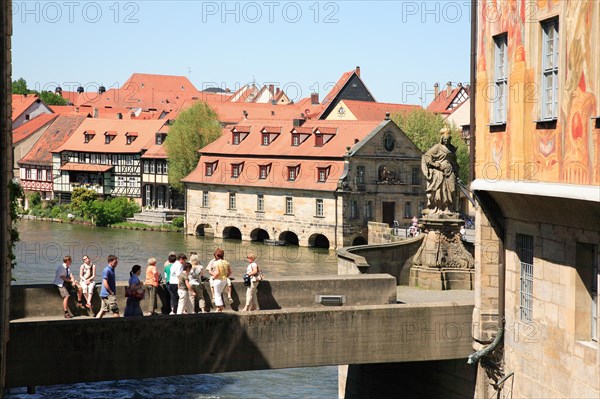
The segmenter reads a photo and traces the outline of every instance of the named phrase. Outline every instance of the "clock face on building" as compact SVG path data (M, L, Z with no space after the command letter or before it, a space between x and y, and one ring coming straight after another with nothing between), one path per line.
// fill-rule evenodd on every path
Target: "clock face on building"
M338 115L342 117L345 116L345 110L341 105L338 110Z
M385 149L390 152L395 148L395 139L394 135L390 132L387 132L384 137L384 143L383 141L384 147Z

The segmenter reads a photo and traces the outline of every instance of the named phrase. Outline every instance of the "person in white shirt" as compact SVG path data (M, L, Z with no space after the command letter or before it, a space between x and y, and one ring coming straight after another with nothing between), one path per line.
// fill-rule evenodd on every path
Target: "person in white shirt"
M70 269L72 262L72 257L67 255L63 259L63 264L58 267L56 271L54 283L58 288L60 294L63 299L64 318L72 318L68 310L68 300L74 289L76 290L78 300L77 307L79 308L83 308L82 302L82 292L81 287L78 286Z
M170 269L169 284L169 291L171 295L171 315L176 314L178 305L178 293L179 277L183 269L183 265L186 261L187 257L184 253L180 253L176 262L172 265Z

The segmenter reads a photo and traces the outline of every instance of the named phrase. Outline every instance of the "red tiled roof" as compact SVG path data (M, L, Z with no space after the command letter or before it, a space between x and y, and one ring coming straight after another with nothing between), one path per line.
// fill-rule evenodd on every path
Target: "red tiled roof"
M141 108L145 110L149 109L170 111L179 108L185 100L194 97L199 99L202 95L185 76L160 75L135 73L118 89L111 89L84 104L100 108L107 106L126 108Z
M52 156L51 151L59 147L74 133L77 128L86 118L84 115L58 115L52 123L41 136L26 155L17 163L22 164L43 165L52 166Z
M145 159L150 158L163 159L167 159L168 157L164 144L159 145L157 144L152 144L148 149L148 150L140 157Z
M225 155L213 156L203 155L196 169L189 175L182 180L183 182L209 184L244 186L251 185L255 187L276 187L284 189L302 189L324 191L334 191L337 187L337 183L344 169L344 160L317 160L295 159L267 158L254 159L250 158L230 157ZM329 176L325 182L318 182L318 168L326 168L329 167ZM288 181L288 167L299 167L299 173L294 181ZM211 176L205 176L205 164L218 162L216 169ZM259 179L260 166L271 165L270 172L266 179ZM233 179L231 171L231 166L243 164L239 177Z
M99 96L99 92L85 92L79 93L76 91L63 91L61 92L61 96L71 104L75 106L79 106L87 102L93 101L95 99Z
M112 169L115 166L111 165L107 165L91 164L80 163L68 162L60 167L60 170L67 171L77 171L100 172L105 172Z
M341 90L348 81L356 72L356 70L352 70L344 73L334 85L327 95L323 99L320 103L327 106L331 103Z
M223 135L200 150L200 154L227 154L233 156L260 156L273 157L275 153L279 156L316 157L342 157L346 152L346 147L355 145L355 139L362 140L379 125L380 121L330 121L324 120L306 121L302 128L308 128L333 129L337 128L337 134L325 145L317 147L313 139L308 139L298 146L291 146L291 132L294 127L292 120L279 120L276 124L281 126L281 134L267 146L262 145L262 138L260 132L265 125L274 123L273 121L257 120L245 120L244 125L251 125L251 132L238 146L230 143L230 135Z
M30 106L36 102L42 102L37 95L29 94L31 95L24 95L12 94L12 120L14 121L27 110Z
M114 120L87 118L79 127L75 133L61 146L52 152L72 151L93 152L118 153L137 153L150 147L155 141L155 135L162 127L165 121L163 120ZM108 135L116 134L116 137L107 145L102 137L92 139L87 143L83 140L83 136L79 134L86 130L94 130L100 132L104 132ZM128 132L137 132L139 137L129 144L126 143L125 134Z
M411 110L422 109L420 105L397 104L391 103L380 103L367 101L345 100L341 100L338 106L345 105L348 110L355 116L357 120L384 120L387 112L394 114Z
M56 114L48 114L44 113L39 115L28 122L24 124L13 130L12 137L13 145L18 143L36 132L40 129L48 124L54 120L58 115Z
M454 112L457 108L451 109L448 108L452 102L461 90L466 88L459 86L451 90L450 94L447 93L447 89L443 89L439 92L437 97L431 102L427 108L427 110L434 113L443 114L450 114Z

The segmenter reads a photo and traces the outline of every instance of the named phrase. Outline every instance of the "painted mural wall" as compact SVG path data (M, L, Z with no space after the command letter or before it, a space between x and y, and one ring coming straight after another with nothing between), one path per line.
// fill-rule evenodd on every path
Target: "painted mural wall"
M600 185L600 120L596 119L600 114L600 2L593 0L481 0L478 6L477 113L476 177L492 180L534 181L590 185ZM541 22L558 16L559 28L558 110L556 123L537 123L541 119L542 85L542 27ZM494 81L495 54L494 36L507 33L507 68L508 88L506 126L490 126L492 109L496 96Z

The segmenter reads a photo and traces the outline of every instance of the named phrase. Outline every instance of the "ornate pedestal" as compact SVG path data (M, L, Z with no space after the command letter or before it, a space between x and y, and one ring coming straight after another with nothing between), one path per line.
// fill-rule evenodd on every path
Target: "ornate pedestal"
M474 259L464 246L459 233L460 227L464 222L452 215L448 216L437 214L429 215L421 221L426 235L421 246L413 257L407 261L406 267L410 267L409 286L418 287L427 289L444 290L454 289L469 290L473 289L474 279Z

